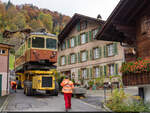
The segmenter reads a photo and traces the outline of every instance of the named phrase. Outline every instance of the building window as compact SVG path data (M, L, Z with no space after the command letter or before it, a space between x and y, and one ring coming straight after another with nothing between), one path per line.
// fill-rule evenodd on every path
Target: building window
M87 23L88 22L84 21L80 23L81 29L82 30L86 29L87 27Z
M65 56L62 56L61 59L61 65L65 65Z
M0 50L0 54L5 54L7 52L5 50L1 49Z
M99 57L99 48L95 48L93 49L94 55L94 59L100 58Z
M95 67L94 70L95 78L98 78L99 76L99 67Z
M108 64L109 70L109 75L115 75L115 65L114 64L110 64L109 66Z
M113 56L114 54L114 45L112 44L108 45L107 46L108 56Z
M82 62L86 61L87 59L87 53L88 55L87 51L83 51L81 54L81 58Z
M66 48L66 43L64 41L61 46L61 50L67 49Z
M81 44L85 44L86 42L86 34L85 33L81 35Z
M75 45L75 39L73 38L71 38L71 47L74 47Z
M71 54L71 64L75 63L76 61L76 55L75 54Z
M98 33L98 29L94 29L92 32L92 36L94 40L97 33Z
M87 77L87 69L85 68L83 69L82 70L82 78L86 79Z

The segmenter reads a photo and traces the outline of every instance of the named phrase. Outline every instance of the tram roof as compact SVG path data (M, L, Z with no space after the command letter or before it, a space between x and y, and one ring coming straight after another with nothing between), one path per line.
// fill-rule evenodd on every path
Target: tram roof
M56 35L50 33L40 32L32 32L31 35L45 35L49 36L56 37Z

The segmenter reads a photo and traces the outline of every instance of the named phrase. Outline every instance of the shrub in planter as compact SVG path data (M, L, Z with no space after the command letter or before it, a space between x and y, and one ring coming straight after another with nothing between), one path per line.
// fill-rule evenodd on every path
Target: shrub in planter
M129 101L129 95L125 94L122 88L121 90L115 89L112 94L112 96L109 100L108 102L107 100L106 106L112 110L112 111L117 112L150 112L150 108L149 110L150 104L146 104L148 103L144 104L144 102L140 99L139 101L139 99L135 101Z
M91 90L93 85L94 85L94 81L92 80L91 80L88 82L88 84L90 88Z

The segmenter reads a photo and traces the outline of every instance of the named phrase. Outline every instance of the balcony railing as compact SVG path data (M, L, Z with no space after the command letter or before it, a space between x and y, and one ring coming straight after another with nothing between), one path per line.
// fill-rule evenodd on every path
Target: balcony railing
M150 72L146 72L144 73L136 73L138 74L134 73L131 73L123 74L122 79L123 80L123 84L126 86L133 86L142 85L146 85L150 84Z

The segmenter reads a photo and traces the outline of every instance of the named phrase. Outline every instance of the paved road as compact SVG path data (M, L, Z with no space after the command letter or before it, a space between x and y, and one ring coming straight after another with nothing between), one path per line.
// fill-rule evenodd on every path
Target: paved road
M4 107L3 111L7 111L5 112L12 111L64 111L64 100L63 95L60 94L59 96L51 96L40 94L36 96L26 96L24 95L22 90L18 90L17 93L14 93L10 95L8 99L8 102L7 106ZM72 98L72 110L69 111L99 111L103 111L105 110L99 107L96 107L90 104L84 102L78 99Z

